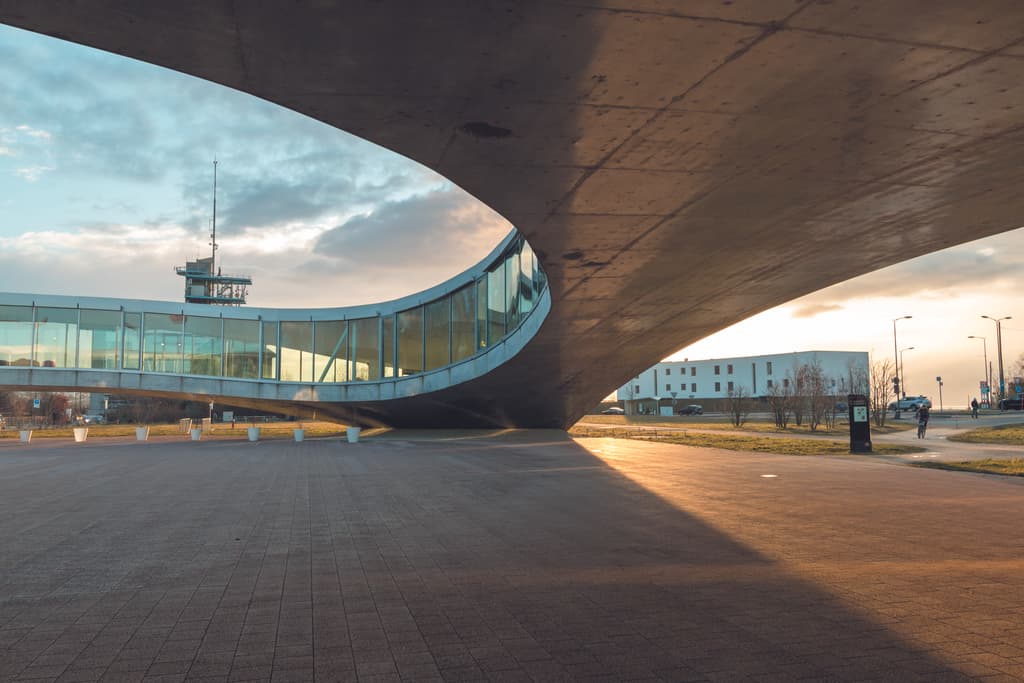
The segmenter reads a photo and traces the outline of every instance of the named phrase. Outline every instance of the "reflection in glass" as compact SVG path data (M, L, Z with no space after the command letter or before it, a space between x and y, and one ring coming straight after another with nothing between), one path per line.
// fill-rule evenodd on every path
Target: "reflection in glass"
M451 336L452 344L451 359L453 363L472 356L475 351L475 336L476 317L474 301L475 285L470 284L454 292L451 296L452 331Z
M0 305L0 366L30 366L32 362L32 350L33 330L32 319L33 311L31 306L20 307L14 306Z
M259 320L246 320L224 319L224 330L225 376L233 378L254 379L258 377L258 368L260 347L259 336Z
M67 368L75 367L78 330L78 309L66 308L47 308L41 307L36 310L35 359L36 365L44 367Z
M534 285L533 281L534 265L534 254L531 247L527 244L523 242L520 254L520 264L519 297L520 305L519 314L521 319L532 311L534 299Z
M147 371L177 373L181 372L182 337L183 315L154 313L146 312L144 318L143 369ZM83 311L81 326L83 330L82 350L84 354L86 346L84 335L86 327L86 312Z
M487 279L488 301L488 343L493 346L504 336L506 327L505 267L504 260L488 273Z
M313 355L312 322L281 322L280 377L281 381L302 382L313 382Z
M184 373L196 375L221 376L222 343L221 318L194 316L187 316L185 322L184 351Z
M476 348L480 351L488 346L487 338L487 278L486 276L479 279L476 283Z
M315 344L314 373L318 382L343 382L348 381L348 323L344 321L316 321L315 326Z
M511 253L507 255L505 262L506 272L506 333L511 333L515 328L520 320L519 311L519 281L520 273L518 253Z
M380 367L379 344L379 317L350 320L351 354L353 369L349 379L355 381L364 381L375 380L381 378Z
M138 313L124 313L123 365L123 369L138 370L140 367L141 329L142 314Z
M395 324L394 315L388 315L382 318L382 351L384 367L384 372L383 376L386 378L395 376L395 333L394 335Z
M96 369L115 370L119 368L120 355L121 311L93 310L84 309L80 311L78 363L79 367Z
M405 376L423 372L423 311L422 306L397 313L398 341L397 357L398 377Z
M278 323L274 322L263 322L263 340L262 377L265 379L278 379Z
M451 320L450 305L450 299L446 298L425 305L426 357L425 369L430 370L445 366L451 363L450 352L450 324Z

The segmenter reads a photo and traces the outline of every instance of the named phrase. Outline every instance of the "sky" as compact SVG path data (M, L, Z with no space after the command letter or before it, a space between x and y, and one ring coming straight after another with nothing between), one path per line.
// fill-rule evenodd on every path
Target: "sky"
M208 253L214 157L218 160L217 222L219 261L225 271L254 277L249 303L255 306L339 306L387 300L435 285L480 260L512 228L503 218L437 174L405 158L296 113L239 92L158 67L0 25L0 291L182 300L183 282L172 267ZM995 324L979 316L1014 316L1003 324L1003 355L1008 377L1024 348L1024 315L1016 289L1024 289L1024 230L1016 230L885 268L820 291L762 313L671 355L672 360L755 355L801 350L858 350L893 360L893 318L912 316L897 323L898 347L904 351L906 392L939 398L937 376L943 377L943 404L962 406L977 394L984 367L982 336L997 373Z

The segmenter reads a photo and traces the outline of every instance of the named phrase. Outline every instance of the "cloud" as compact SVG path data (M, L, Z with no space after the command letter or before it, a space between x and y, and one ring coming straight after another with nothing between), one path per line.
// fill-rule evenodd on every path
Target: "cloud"
M387 202L368 214L357 216L320 236L315 248L317 256L348 267L369 266L378 269L402 269L428 262L444 268L457 264L472 265L464 262L467 251L481 257L511 229L511 225L501 216L461 190L449 188L395 202Z
M38 166L23 167L15 170L16 175L30 182L35 182L39 180L41 176L48 172L55 170L55 167L51 166L46 166L36 165Z

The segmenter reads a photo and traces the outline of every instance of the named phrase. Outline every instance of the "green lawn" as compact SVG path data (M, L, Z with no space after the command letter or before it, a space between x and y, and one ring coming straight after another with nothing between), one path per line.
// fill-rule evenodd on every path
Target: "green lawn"
M996 474L1010 476L1024 476L1024 458L1013 458L1011 459L989 459L972 461L952 462L933 462L935 461L913 463L914 466L938 469Z
M697 430L737 430L756 433L784 433L844 436L849 435L849 427L844 415L833 430L828 430L822 425L812 432L806 423L798 427L791 422L785 431L778 429L772 421L763 419L748 421L737 429L726 417L686 416L665 417L653 416L586 415L579 421L594 424L625 426L659 427L672 428L685 428ZM872 434L885 434L907 430L917 427L914 423L909 422L889 423L880 428L872 424L871 428Z
M961 433L950 435L947 440L960 442L979 443L1024 445L1024 425L1003 425L998 426L975 429Z
M296 422L280 422L262 423L255 425L261 428L260 439L275 439L292 438L292 430L304 426L307 438L344 435L346 426L335 423L318 421ZM88 427L88 437L135 437L135 425L93 425ZM204 438L227 439L247 439L247 424L237 423L233 430L229 424L215 424L210 433L204 434ZM52 429L35 429L32 435L33 440L50 438L73 439L72 426ZM150 436L177 436L183 439L189 439L188 435L180 433L178 424L150 425ZM0 438L16 439L20 436L17 429L8 428L0 431Z
M637 439L702 447L719 448L728 450L762 452L789 455L840 455L849 454L849 442L795 437L794 438L731 434L664 432L656 434L639 430L592 428L576 425L569 431L570 435L576 437L597 437ZM916 446L874 443L873 450L874 454L887 455L917 453L926 450Z

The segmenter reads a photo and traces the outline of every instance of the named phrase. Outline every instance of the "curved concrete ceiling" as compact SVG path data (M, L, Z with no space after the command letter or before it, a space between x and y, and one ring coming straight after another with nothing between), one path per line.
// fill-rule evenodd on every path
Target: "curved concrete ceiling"
M1024 136L1024 8L1015 0L909 0L898 3L792 0L595 0L591 2L452 2L242 3L189 0L168 4L113 0L47 2L6 0L0 4L0 21L179 70L266 98L409 156L453 180L510 219L536 248L550 279L553 311L532 345L486 380L430 399L436 407L493 405L492 415L509 425L568 425L627 378L673 351L745 317L822 287L905 259L1022 225Z

